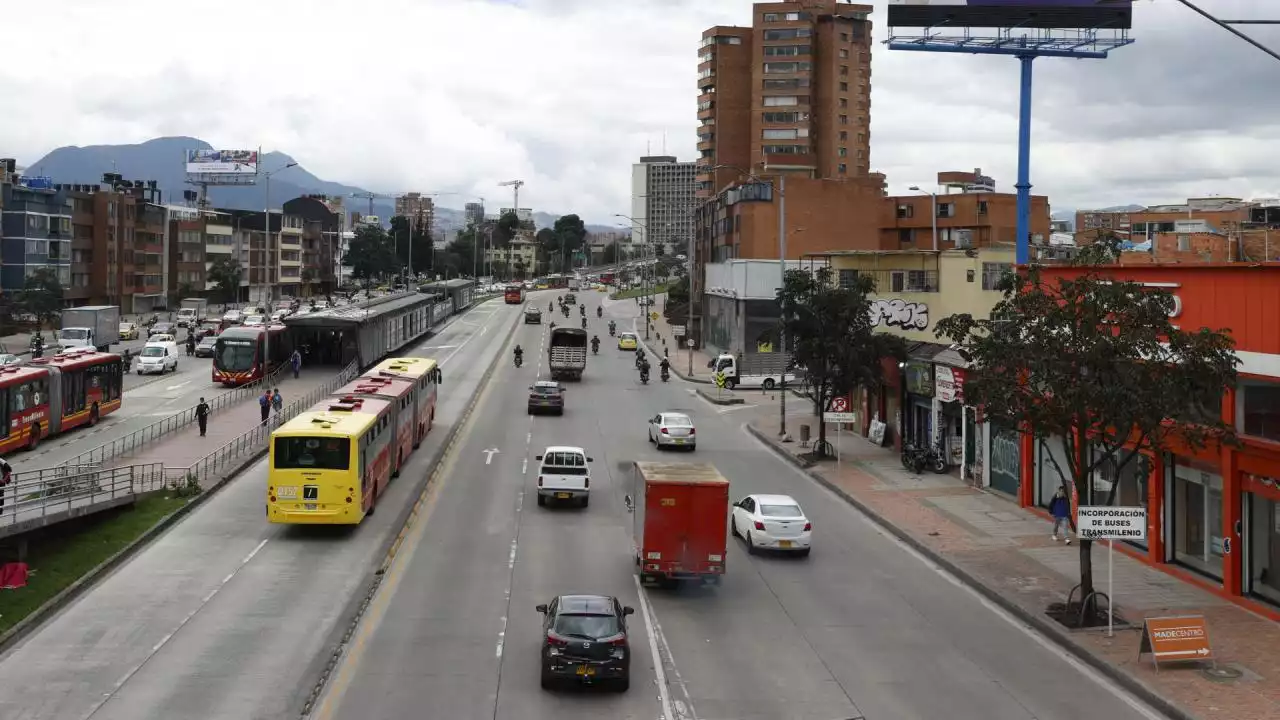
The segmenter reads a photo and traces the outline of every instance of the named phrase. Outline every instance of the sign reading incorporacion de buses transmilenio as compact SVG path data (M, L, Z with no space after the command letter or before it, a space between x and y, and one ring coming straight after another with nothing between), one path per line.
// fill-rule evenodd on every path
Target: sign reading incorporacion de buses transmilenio
M1105 539L1142 540L1146 538L1147 512L1144 507L1080 506L1077 511L1077 535L1083 539Z

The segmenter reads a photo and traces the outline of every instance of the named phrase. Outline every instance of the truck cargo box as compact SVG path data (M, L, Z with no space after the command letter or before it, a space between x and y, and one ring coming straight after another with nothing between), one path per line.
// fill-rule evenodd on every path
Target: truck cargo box
M729 481L710 464L636 461L634 465L631 495L634 526L634 546L635 563L642 582L692 580L716 585L725 571L729 506Z

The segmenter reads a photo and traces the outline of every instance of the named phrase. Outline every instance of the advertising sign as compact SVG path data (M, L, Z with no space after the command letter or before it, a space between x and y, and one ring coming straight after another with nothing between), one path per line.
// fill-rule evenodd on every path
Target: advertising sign
M1083 539L1114 539L1140 541L1146 538L1147 518L1146 508L1138 506L1132 507L1098 506L1080 506L1077 510L1077 535Z
M945 403L954 402L964 402L963 394L964 370L942 365L935 365L935 381L936 395L940 401Z
M1213 655L1209 641L1206 619L1202 616L1175 616L1173 617L1154 617L1144 619L1143 637L1140 643L1139 656L1150 653L1157 666L1162 662L1199 661L1211 659Z
M1009 27L1051 29L1097 28L1102 29L1129 29L1132 25L1132 0L891 0L888 12L889 27Z
M254 175L258 171L258 152L254 150L187 150L186 174Z

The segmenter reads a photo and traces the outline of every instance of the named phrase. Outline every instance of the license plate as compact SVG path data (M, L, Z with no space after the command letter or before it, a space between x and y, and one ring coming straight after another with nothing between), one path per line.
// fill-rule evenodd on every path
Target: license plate
M674 442L676 444L683 444L685 441L682 439L675 439Z
M297 499L298 494L296 485L295 487L280 487L276 488L277 497L280 499Z
M558 499L568 499L571 497L571 493L562 492L560 493L556 493L555 497Z
M305 503L304 506L304 510L313 511L318 509L318 504L314 503Z
M792 541L786 540L779 540L779 548L792 548Z
M582 676L591 676L595 675L595 668L587 666L579 666L576 670L577 675Z

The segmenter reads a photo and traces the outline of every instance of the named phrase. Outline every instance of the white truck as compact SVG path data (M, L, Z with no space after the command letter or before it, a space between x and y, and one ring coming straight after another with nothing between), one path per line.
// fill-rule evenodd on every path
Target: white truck
M59 350L91 347L103 352L108 352L111 345L120 343L120 306L84 306L62 310L61 316L61 329L58 339Z
M208 317L207 300L200 298L181 299L181 306L177 314L177 323L179 327L195 327L206 321Z
M731 389L737 386L771 390L781 382L791 356L781 353L759 353L747 354L739 361L738 357L732 354L724 353L708 363L708 367L714 372L724 373L725 379L725 387ZM797 375L793 372L786 372L784 380L788 383L797 382Z

